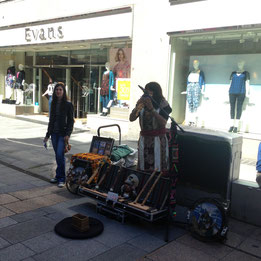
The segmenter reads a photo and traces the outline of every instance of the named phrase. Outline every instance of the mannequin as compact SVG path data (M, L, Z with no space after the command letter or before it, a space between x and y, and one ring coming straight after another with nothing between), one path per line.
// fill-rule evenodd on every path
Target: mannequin
M114 87L113 89L114 83L114 75L111 69L110 68L110 63L106 61L105 66L106 70L103 74L100 93L101 94L102 108L102 112L101 116L107 116L109 107L111 106L111 104L110 100L113 100L115 91Z
M5 79L5 88L6 92L5 93L5 97L6 99L10 99L12 94L12 88L14 87L15 79L15 69L14 62L13 60L9 60L9 66L7 70L7 73Z
M19 70L16 75L16 104L23 104L23 89L25 81L25 75L24 66L23 64L19 64L18 67Z
M196 126L197 124L198 117L197 116L197 111L200 104L201 96L201 94L204 94L205 88L205 79L203 71L199 68L200 63L198 60L194 60L193 63L193 70L189 72L189 74L187 80L187 91L185 92L180 93L183 94L187 94L187 98L189 113L189 117L190 115L188 122L190 126Z
M231 127L229 128L229 132L237 133L238 132L239 122L241 117L243 104L244 101L246 96L248 97L249 95L249 89L250 73L244 70L245 61L242 60L238 62L238 70L233 72L232 73L230 77L229 99L230 105ZM235 109L237 106L236 114L235 113ZM236 119L235 118L236 115Z

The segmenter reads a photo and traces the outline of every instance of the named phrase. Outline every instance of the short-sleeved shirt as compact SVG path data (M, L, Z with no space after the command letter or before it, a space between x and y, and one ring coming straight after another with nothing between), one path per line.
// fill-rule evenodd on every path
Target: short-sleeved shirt
M48 92L48 95L51 96L52 96L55 84L49 84L47 88Z
M237 73L235 70L234 73L233 71L230 77L231 83L229 90L229 93L232 94L245 94L246 92L246 81L251 79L250 78L249 72L245 71L241 73Z

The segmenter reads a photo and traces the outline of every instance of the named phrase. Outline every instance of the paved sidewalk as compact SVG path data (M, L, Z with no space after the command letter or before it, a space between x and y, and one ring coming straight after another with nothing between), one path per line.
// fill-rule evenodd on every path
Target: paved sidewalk
M90 198L77 196L68 192L66 188L60 189L48 182L54 171L55 163L52 149L45 151L42 146L42 140L37 132L44 130L38 123L30 123L30 139L24 134L20 136L18 130L23 130L23 121L19 126L15 122L17 130L9 131L8 139L1 139L0 160L0 261L23 260L29 261L38 260L72 261L85 260L124 260L197 260L261 260L261 228L231 219L229 226L228 240L224 244L216 243L204 243L195 239L183 228L172 224L169 233L169 244L164 241L166 225L160 222L152 224L133 218L127 219L125 224L96 213L96 202ZM59 221L78 213L98 218L104 225L104 232L96 238L85 240L72 240L63 238L55 234L54 227ZM87 131L82 132L77 130L71 140L73 147L71 154L88 150L93 135ZM134 148L137 141L127 141ZM68 165L70 155L69 153L66 160Z
M193 238L185 229L172 225L170 231L169 243L164 242L165 225L159 222L152 224L135 219L128 219L124 224L96 213L95 208L95 201L86 197L82 197L69 193L65 188L61 189L47 182L0 164L0 186L1 190L0 199L0 261L23 260L31 261L36 260L68 260L72 261L87 260L124 260L218 260L259 260L261 256L261 228L257 227L234 220L230 221L230 230L228 234L228 239L224 244L216 243L203 243ZM59 221L78 213L98 218L104 225L104 232L96 238L85 240L72 240L61 237L55 234L54 227Z

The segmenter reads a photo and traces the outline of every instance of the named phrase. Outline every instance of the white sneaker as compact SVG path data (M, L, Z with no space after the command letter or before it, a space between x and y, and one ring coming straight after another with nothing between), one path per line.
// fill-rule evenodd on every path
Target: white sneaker
M60 188L63 188L65 186L65 182L59 182L57 186Z
M51 178L53 179L50 179L50 183L57 183L59 181L55 178Z

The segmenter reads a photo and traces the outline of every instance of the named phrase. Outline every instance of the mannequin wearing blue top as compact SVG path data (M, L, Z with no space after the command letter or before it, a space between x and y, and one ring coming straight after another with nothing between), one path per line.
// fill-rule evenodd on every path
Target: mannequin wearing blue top
M246 96L248 97L249 95L249 83L250 77L249 72L245 71L244 68L245 62L243 61L239 61L238 64L238 70L233 72L232 73L230 77L229 99L230 105L231 127L229 128L229 132L237 133L238 131L239 122L242 114L242 110L244 101ZM235 108L237 107L236 114L235 112ZM236 120L235 118L236 115Z
M187 91L185 92L180 93L183 94L187 94L187 98L189 113L190 114L189 125L193 126L197 125L197 111L200 105L201 95L202 94L204 94L205 88L205 79L203 71L199 69L199 64L200 64L198 60L194 60L193 62L193 66L194 70L189 73L187 80Z

